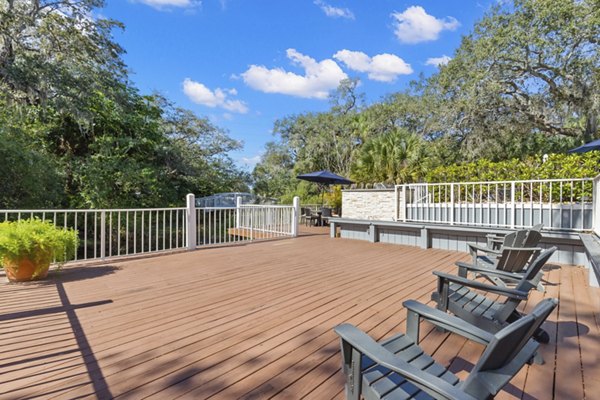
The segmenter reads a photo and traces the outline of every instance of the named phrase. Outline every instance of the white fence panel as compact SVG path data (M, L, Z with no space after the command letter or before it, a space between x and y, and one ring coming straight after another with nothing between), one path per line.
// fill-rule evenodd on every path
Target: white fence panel
M186 244L186 235L187 231L185 215L186 208L154 208L150 209L95 209L87 210L77 209L35 210L0 210L0 222L34 218L50 221L56 226L77 231L80 241L79 246L72 261L80 261L159 252L184 248Z
M574 179L472 182L430 183L400 185L396 187L396 195L399 206L396 215L397 220L416 222L423 222L460 225L518 228L529 227L542 222L545 229L573 231L588 231L593 228L594 210L592 198L595 194L593 178Z
M80 244L72 261L103 259L183 249L193 249L204 246L236 244L243 241L264 240L297 236L298 200L292 205L287 206L267 205L242 205L232 208L196 208L193 194L187 196L188 207L174 208L130 209L97 209L85 210L79 209L57 210L0 210L0 222L34 218L51 221L56 227L77 230Z
M600 236L600 174L594 178L593 183L593 230L596 235Z

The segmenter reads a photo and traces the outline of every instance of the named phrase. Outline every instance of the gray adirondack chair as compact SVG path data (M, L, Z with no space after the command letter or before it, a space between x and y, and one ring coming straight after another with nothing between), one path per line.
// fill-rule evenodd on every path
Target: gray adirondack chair
M538 246L542 236L539 230L522 230L511 233L505 236L501 246L497 249L472 243L468 243L470 254L472 258L472 263L475 265L481 264L490 266L504 263L508 261L500 258L506 258L506 253L510 257L511 252L506 252L503 250L522 248L532 248Z
M493 250L499 250L503 244L506 234L499 234L487 234L486 237L487 244L487 248ZM542 223L533 226L528 230L540 232L544 228Z
M536 306L532 313L516 321L494 334L489 333L445 313L430 321L435 324L440 323L447 329L457 333L478 337L478 341L486 345L484 352L464 382L446 368L438 363L418 346L418 338L409 333L397 335L380 343L375 342L372 338L357 328L349 324L344 324L336 327L335 332L341 337L342 369L346 378L345 391L347 400L370 399L423 399L427 398L444 399L492 399L532 357L540 344L531 338L533 333L556 307L557 301L553 299L546 299Z
M556 250L555 246L538 255L524 274L501 271L492 271L474 267L476 271L491 275L499 276L505 279L511 279L516 282L515 288L508 288L484 283L479 281L475 281L462 277L435 271L434 274L438 276L438 282L437 291L432 294L432 300L436 301L439 310L448 311L465 321L475 325L489 332L496 332L503 328L513 321L523 316L516 309L522 301L527 299L530 290L537 286L536 279L541 269ZM537 340L543 343L547 343L549 339L548 335L541 329L535 336ZM500 299L491 299L480 292L482 291L491 294L500 295Z
M540 231L530 230L518 231L510 234L505 237L505 243L499 251L488 251L487 256L479 256L478 253L482 249L479 245L469 244L473 261L470 265L493 270L498 270L512 272L521 272L525 270L533 259L534 260L542 249L537 246L542 236ZM495 284L501 286L507 286L507 281L499 276L487 275L486 278ZM459 268L459 276L467 277L467 272L470 268ZM544 291L544 286L540 283L542 275L540 274L538 278L537 287L539 291ZM467 265L469 264L461 263Z

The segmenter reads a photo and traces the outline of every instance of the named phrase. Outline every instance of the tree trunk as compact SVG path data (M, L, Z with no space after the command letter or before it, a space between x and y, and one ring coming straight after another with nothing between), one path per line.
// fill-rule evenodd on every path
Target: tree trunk
M598 123L596 114L593 113L593 111L590 111L590 114L587 115L586 120L586 125L584 135L584 142L586 143L596 138L598 129Z

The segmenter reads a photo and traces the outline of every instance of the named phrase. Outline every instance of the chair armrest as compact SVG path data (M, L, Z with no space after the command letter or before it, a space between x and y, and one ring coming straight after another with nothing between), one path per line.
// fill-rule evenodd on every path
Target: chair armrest
M501 251L499 250L490 249L489 247L482 245L481 245L474 243L467 243L468 247L469 245L470 252L475 252L480 251L485 253L500 254L501 254Z
M378 364L391 370L397 373L427 392L438 395L434 397L445 399L456 399L475 400L475 398L462 391L456 387L436 376L428 373L417 368L397 357L382 346L374 341L371 337L357 328L350 324L343 324L334 328L334 331L346 342L352 347Z
M486 345L495 337L490 333L479 328L455 316L446 313L440 310L433 308L414 300L408 300L402 303L404 307L418 315L419 319L423 319L434 325L462 336L470 340ZM407 332L414 327L407 327ZM418 324L419 320L414 321ZM410 318L407 323L408 326Z
M480 274L491 276L496 276L502 278L510 279L515 280L519 280L523 277L522 273L516 272L511 272L483 267L477 266L470 264L462 262L458 262L454 263L461 269L464 269L473 272L482 273ZM464 277L463 275L459 274L459 276Z
M477 281L470 280L465 278L437 271L432 272L438 277L438 280L455 283L472 288L484 291L501 295L508 298L522 300L526 300L528 296L528 293L523 291L487 284Z
M506 250L517 251L542 251L545 250L539 247L505 247L502 249Z

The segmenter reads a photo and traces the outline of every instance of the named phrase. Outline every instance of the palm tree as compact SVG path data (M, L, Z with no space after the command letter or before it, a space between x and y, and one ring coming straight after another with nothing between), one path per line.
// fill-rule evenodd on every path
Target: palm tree
M424 168L425 149L424 142L419 136L404 129L398 128L366 141L360 149L357 160L352 169L352 177L356 180L366 182L408 183L416 181L423 176Z

